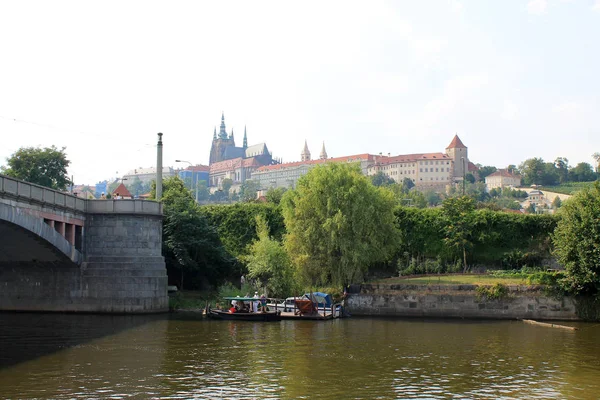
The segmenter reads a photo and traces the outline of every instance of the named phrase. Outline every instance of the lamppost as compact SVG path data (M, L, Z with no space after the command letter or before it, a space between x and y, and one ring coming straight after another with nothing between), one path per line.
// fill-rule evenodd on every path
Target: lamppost
M191 168L192 176L191 183L193 183L194 172L193 169L193 165L191 162L183 160L175 160L175 162L188 163L192 169ZM198 202L198 175L196 172L195 187L195 201Z
M465 195L465 191L466 177L466 173L465 158L463 157L461 157L463 168L463 188L462 192L463 196Z

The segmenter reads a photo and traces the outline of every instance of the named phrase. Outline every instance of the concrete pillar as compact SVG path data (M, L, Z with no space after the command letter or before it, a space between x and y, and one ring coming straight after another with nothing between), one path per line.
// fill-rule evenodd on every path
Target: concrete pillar
M54 222L54 220L46 219L44 219L44 222L49 225L49 226L53 228L55 227Z
M65 224L64 222L54 221L54 227L56 231L64 237L65 237Z
M74 225L69 223L65 223L65 237L70 244L73 245L75 244L75 227Z

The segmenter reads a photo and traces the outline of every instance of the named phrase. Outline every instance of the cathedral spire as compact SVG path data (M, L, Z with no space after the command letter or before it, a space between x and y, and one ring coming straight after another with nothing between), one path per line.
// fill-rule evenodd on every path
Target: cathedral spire
M243 146L244 150L245 149L248 147L247 143L247 139L246 126L244 128Z
M224 117L224 113L222 113L221 123L220 127L219 136L220 139L227 139L226 127L225 124Z
M303 151L301 153L301 161L307 161L311 160L311 155L307 145L307 141L305 139L305 143Z
M232 127L231 131L231 135L230 133L229 139L234 140L234 131Z
M213 140L216 140L217 139L216 126L214 128Z
M319 157L320 159L324 159L323 160L328 158L327 153L325 149L324 140L323 142L322 149L320 154Z

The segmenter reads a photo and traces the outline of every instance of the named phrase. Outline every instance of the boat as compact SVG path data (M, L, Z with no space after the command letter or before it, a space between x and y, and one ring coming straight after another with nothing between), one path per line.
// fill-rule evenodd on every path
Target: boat
M323 320L339 318L343 316L341 304L334 304L330 295L322 292L312 292L299 296L289 297L284 300L272 299L267 305L270 310L281 311L281 315L282 319L300 319Z
M223 310L207 308L206 312L206 316L210 318L224 320L254 321L261 322L281 321L281 311L264 311L252 312L252 302L259 301L260 299L249 297L225 297L223 298L229 302L231 302L236 306L232 307L235 311L231 309Z

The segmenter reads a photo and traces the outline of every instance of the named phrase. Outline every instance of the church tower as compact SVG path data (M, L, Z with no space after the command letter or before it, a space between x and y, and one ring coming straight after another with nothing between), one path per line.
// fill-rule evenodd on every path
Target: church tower
M321 151L319 157L322 160L324 160L328 158L327 153L325 149L325 147L324 142L323 142Z
M213 136L212 144L210 153L209 164L212 164L216 162L223 161L224 159L223 155L228 147L235 147L235 143L233 135L233 129L230 136L228 136L224 119L224 113L222 113L221 123L218 135L217 136L216 127Z
M306 139L305 142L304 148L301 153L301 161L307 161L311 160L311 155L307 145Z
M449 145L446 149L446 153L453 161L454 166L453 175L453 180L462 180L468 171L469 160L468 159L468 149L456 134L453 139Z

